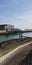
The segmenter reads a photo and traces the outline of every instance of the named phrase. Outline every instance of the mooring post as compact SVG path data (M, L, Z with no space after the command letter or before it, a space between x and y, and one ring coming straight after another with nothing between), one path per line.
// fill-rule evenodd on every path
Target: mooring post
M22 40L23 35L22 31L21 34L19 31L19 40Z
M21 40L23 40L23 33L21 33Z

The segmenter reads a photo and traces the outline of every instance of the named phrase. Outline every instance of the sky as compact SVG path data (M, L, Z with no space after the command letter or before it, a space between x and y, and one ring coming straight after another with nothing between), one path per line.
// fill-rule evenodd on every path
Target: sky
M24 29L32 29L32 0L0 0L0 24L9 24L14 25L15 28Z

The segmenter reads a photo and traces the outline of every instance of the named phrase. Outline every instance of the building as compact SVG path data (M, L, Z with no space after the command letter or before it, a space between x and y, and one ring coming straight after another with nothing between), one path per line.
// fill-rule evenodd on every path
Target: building
M14 25L7 25L6 27L5 25L5 30L8 31L13 31L14 29Z
M4 24L0 25L0 30L4 30L4 27L8 25L6 24L2 25Z
M4 24L5 25L0 25L0 30L5 31L12 31L14 29L14 25Z

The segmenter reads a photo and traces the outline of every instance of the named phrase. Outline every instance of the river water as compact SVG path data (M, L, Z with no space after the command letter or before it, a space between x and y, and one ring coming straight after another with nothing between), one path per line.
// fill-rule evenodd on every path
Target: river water
M4 35L0 35L0 42L2 42L13 39L17 39L21 38L32 37L32 32L27 32L29 33L24 33L22 34L24 35L20 34L20 38L18 33L16 34L12 34ZM21 35L22 35L22 36L21 37Z
M20 38L32 37L32 32L28 32L26 33L20 34ZM12 38L16 39L19 39L19 34L17 34ZM22 36L21 37L21 35L22 35Z
M27 32L29 33L23 33L23 36L30 37L32 37L32 32Z

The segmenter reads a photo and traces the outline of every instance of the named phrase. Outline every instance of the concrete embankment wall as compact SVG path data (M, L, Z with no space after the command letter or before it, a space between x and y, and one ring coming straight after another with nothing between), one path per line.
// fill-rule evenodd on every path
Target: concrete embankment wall
M32 42L29 42L29 43L22 45L12 51L4 56L0 58L0 65L18 65L20 61L24 59L28 53L32 50Z

